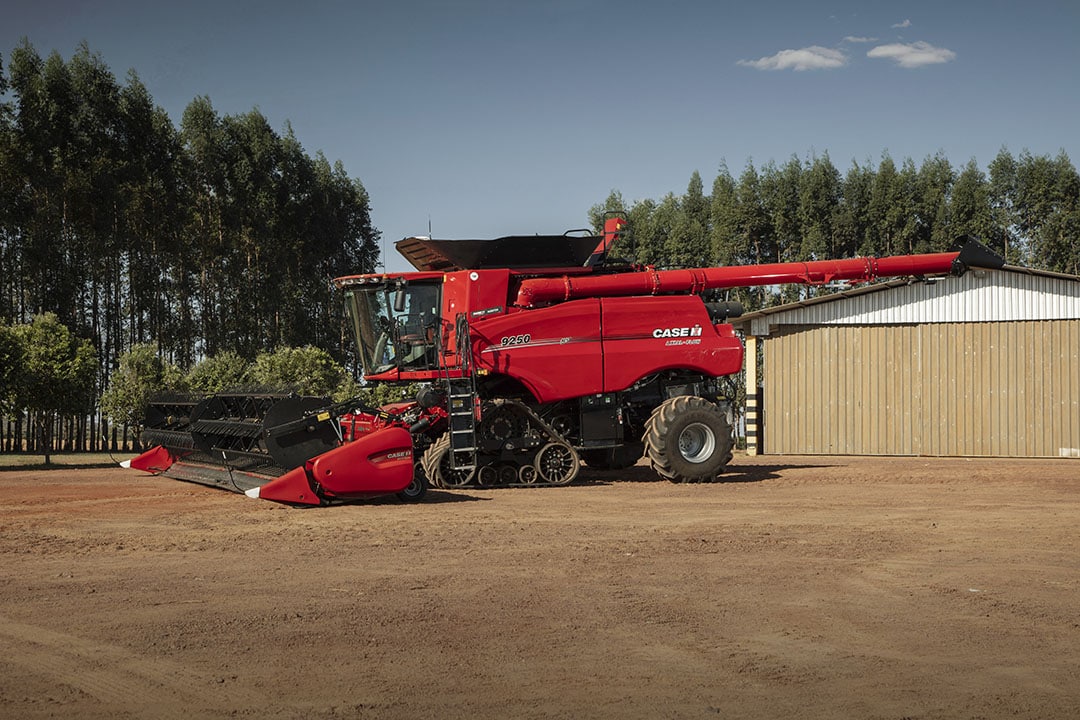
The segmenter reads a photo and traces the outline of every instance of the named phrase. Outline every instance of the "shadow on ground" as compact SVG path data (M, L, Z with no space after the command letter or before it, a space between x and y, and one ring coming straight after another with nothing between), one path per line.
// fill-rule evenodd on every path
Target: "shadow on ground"
M709 482L716 483L751 483L780 478L783 471L798 469L810 469L828 467L838 467L835 465L789 463L787 464L758 465L732 465L724 474ZM604 485L619 482L669 482L659 476L648 465L638 465L622 470L600 470L584 467L574 482L575 485Z

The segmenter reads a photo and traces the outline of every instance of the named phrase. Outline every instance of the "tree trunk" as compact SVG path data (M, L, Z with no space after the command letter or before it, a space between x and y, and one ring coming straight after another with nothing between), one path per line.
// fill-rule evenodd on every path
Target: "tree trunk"
M44 456L44 462L45 466L51 465L51 444L53 432L52 431L52 419L46 413L39 421L39 435L41 446L39 450Z

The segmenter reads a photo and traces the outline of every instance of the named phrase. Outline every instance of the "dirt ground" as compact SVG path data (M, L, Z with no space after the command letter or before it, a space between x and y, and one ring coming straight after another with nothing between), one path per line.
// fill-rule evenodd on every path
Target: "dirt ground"
M423 505L405 505L391 499L334 508L295 509L203 487L118 469L0 472L0 718L871 718L1076 718L1080 712L1080 461L742 457L726 483L675 485L656 479L645 466L619 472L584 471L569 488L435 491Z

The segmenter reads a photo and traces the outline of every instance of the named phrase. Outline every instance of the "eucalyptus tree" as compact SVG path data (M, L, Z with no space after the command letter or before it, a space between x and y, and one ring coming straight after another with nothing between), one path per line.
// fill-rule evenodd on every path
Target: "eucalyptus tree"
M870 209L874 179L874 170L868 165L862 165L854 161L841 182L842 192L834 219L834 232L837 247L846 258L859 254L866 242L870 227Z
M653 215L657 207L656 201L648 199L634 201L628 212L633 248L633 261L643 264L655 264L659 262L661 257L661 252L656 243L657 239L651 230L653 219Z
M227 261L231 266L231 284L219 290L229 295L226 329L229 346L236 348L242 355L253 355L276 345L272 330L274 311L281 306L277 270L281 267L279 238L275 237L275 176L278 164L278 137L260 111L253 110L238 116L225 116L221 121L226 156L225 169L228 192L225 207L231 245Z
M726 163L722 162L717 175L713 182L711 193L709 197L709 223L710 265L731 265L740 263L740 256L737 245L738 237L738 201L735 182L728 169Z
M954 239L961 236L970 235L990 245L998 234L994 221L990 197L991 189L987 177L973 158L961 169L952 188L949 199L950 232Z
M11 258L11 292L14 296L13 319L22 322L47 308L72 307L74 296L66 263L63 235L65 230L63 165L68 154L74 105L71 77L63 60L55 52L45 61L25 39L11 54L9 68L11 89L15 96L12 118L11 148L5 158L11 164L8 173L14 186L19 189L10 212L18 228L9 235Z
M109 343L109 361L115 362L116 353L134 344L155 341L166 356L184 365L194 359L193 269L185 229L191 200L188 195L183 173L185 159L177 130L163 109L155 105L147 89L135 72L130 71L118 98L120 160L118 164L118 193L123 214L114 254L118 259L119 282L129 300L121 326L126 330L123 341Z
M645 246L650 249L652 256L651 262L658 267L669 268L673 266L674 260L672 254L676 249L675 243L670 242L670 238L677 232L681 214L679 198L673 193L669 192L658 203L651 214L645 237L638 236Z
M3 64L3 57L0 53L0 325L15 320L15 286L19 255L17 251L17 242L19 231L19 222L16 207L18 200L18 183L15 168L15 131L13 125L13 106L7 96L9 86Z
M911 251L917 253L946 251L953 243L956 233L952 231L948 212L949 206L949 198L955 178L955 174L949 161L941 152L925 159L918 171L915 187L914 207L915 211L915 238L910 247Z
M223 349L222 315L227 309L228 299L220 296L219 287L227 282L229 272L222 261L228 250L223 213L223 205L227 190L224 173L220 120L208 97L200 96L192 99L183 112L179 128L184 160L181 170L190 203L184 235L195 273L193 313L198 341L195 350L197 355L213 355Z
M21 340L12 326L0 324L0 415L5 415L17 410L15 401L18 396L19 389L23 383L24 350Z
M892 255L898 244L900 231L897 227L898 222L899 188L898 174L896 166L890 155L885 153L878 165L872 185L869 207L869 223L867 235L859 253L863 255Z
M738 182L735 186L735 196L736 206L735 221L739 236L738 249L734 257L735 264L755 264L772 261L775 257L772 227L762 194L762 183L761 178L751 159L740 175Z
M1080 177L1067 156L1063 151L1053 158L1046 156L1034 156L1025 150L1020 156L1017 164L1014 204L1019 232L1030 242L1031 262L1038 267L1075 274L1080 270L1080 253L1077 249L1077 238L1080 234Z
M759 174L752 161L748 161L735 188L736 209L735 220L739 240L738 245L737 264L745 265L777 262L780 254L775 212L781 192L775 167L771 162L763 169L763 176ZM741 290L738 297L752 310L775 303L775 295L769 288L755 287Z
M312 253L313 265L305 277L307 284L306 296L310 298L309 330L313 328L305 342L330 348L337 342L338 357L353 359L355 350L354 343L342 341L346 335L342 331L345 325L344 307L341 298L333 293L328 280L336 276L374 271L378 259L381 234L371 220L370 197L361 180L349 176L341 160L330 165L321 151L316 153L314 164L316 171L313 192L318 199L317 212L306 232L319 241L306 251Z
M919 239L920 220L918 212L919 182L919 172L911 158L905 158L894 180L897 186L895 195L896 204L891 213L897 238L897 245L893 252L900 254L914 253Z
M766 212L769 230L758 262L786 262L800 259L802 252L802 232L800 212L800 190L805 169L803 164L794 154L779 168L771 161L764 166L761 175L761 197Z
M1002 255L1008 263L1025 264L1027 256L1027 248L1019 234L1017 223L1016 194L1017 172L1016 160L1008 150L1003 147L989 165L989 200L994 232L988 239L991 248Z
M826 154L814 158L801 174L798 186L798 213L801 242L799 249L799 259L806 260L834 258L847 249L839 248L834 229L834 217L839 207L842 195L840 173Z
M709 255L708 214L708 202L704 196L702 179L695 169L688 184L686 194L677 200L675 217L672 223L670 231L664 239L664 253L670 267L699 267Z

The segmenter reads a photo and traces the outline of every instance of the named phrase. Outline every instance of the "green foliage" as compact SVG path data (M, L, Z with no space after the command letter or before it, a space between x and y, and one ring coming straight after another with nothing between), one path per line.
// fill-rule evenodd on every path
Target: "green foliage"
M378 383L360 387L359 392L352 397L360 397L368 406L377 407L392 403L414 400L420 387L417 383L400 384L394 383Z
M993 246L998 233L994 220L991 199L991 187L986 176L973 160L967 163L959 173L951 191L950 222L954 233L958 236L969 235L983 239L988 246ZM997 252L1005 251L1002 246Z
M194 392L210 393L239 390L251 384L251 365L236 352L224 351L212 357L204 358L194 365L186 376L187 383Z
M686 193L677 203L677 216L663 241L664 254L670 267L695 267L700 265L702 261L709 253L708 219L709 203L703 193L703 183L698 171L693 172Z
M53 421L57 416L83 414L92 410L96 394L97 355L91 343L72 334L52 312L35 317L31 324L16 326L14 331L22 347L22 375L14 396L16 405L38 415L41 419L38 425L42 438L46 465L49 461Z
M710 246L710 262L717 265L727 265L736 264L738 255L736 244L738 239L738 207L734 180L731 176L725 163L721 163L721 167L714 181L709 201L707 228Z
M109 383L100 400L102 412L116 423L139 428L143 420L148 402L155 396L186 391L188 387L179 369L174 365L162 359L156 343L141 343L120 357L118 369L111 375Z
M805 171L797 188L798 204L797 224L801 231L801 244L799 255L806 259L826 259L834 257L841 251L834 229L834 214L838 212L841 197L840 174L826 154L823 158L815 158Z
M1048 269L1075 274L1080 271L1080 176L1063 151L1055 158L1033 156L1025 151L1016 164L1013 210L1020 237L1026 238L1032 262Z
M0 413L8 413L15 409L19 389L23 383L24 368L23 345L20 338L13 328L5 326L0 326Z
M886 152L877 165L855 163L842 175L826 154L804 162L794 156L780 167L771 161L759 168L750 160L736 181L722 163L709 196L703 194L701 177L694 171L684 196L669 193L659 200L643 199L626 208L620 193L613 189L605 204L592 206L589 219L596 225L605 207L627 210L637 248L636 261L661 267L774 263L867 255L881 256L945 251L955 246L956 239L969 234L981 239L1010 263L1080 275L1080 175L1063 152L1052 158L1023 152L1017 159L1003 149L984 173L973 159L958 170L940 153L925 159L920 166L906 158L899 167ZM734 288L728 294L750 310L798 299L815 291L795 285L769 288Z
M310 346L298 348L285 347L272 352L261 353L256 359L250 371L251 378L258 385L267 389L292 391L303 395L334 396L342 386L347 383L349 376L327 351Z
M101 356L100 376L106 379L126 351L138 344L155 341L165 359L188 368L200 357L232 351L247 359L279 346L324 346L340 361L352 360L356 350L340 340L344 308L326 278L374 269L380 234L371 222L368 195L362 184L320 153L308 154L288 127L276 132L258 111L221 116L204 96L190 102L178 130L133 71L119 83L101 57L83 43L68 61L55 52L44 58L26 40L6 56L0 79L7 93L0 98L0 323L19 323L44 312L54 312L63 324L92 339Z

